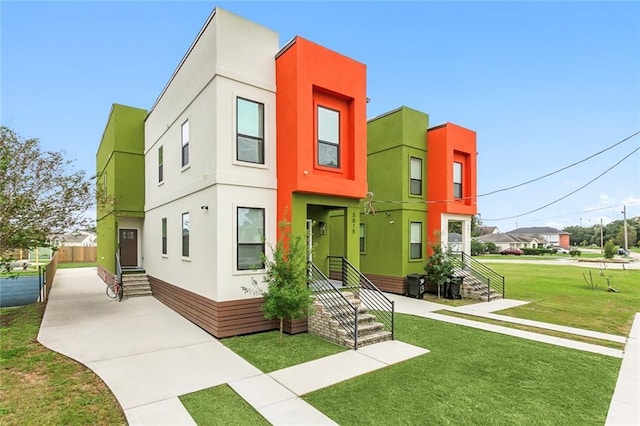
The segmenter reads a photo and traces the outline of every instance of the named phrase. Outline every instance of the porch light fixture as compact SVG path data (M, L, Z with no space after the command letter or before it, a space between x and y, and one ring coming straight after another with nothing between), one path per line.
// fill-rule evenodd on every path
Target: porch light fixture
M326 235L326 223L322 221L321 221L318 223L320 235Z

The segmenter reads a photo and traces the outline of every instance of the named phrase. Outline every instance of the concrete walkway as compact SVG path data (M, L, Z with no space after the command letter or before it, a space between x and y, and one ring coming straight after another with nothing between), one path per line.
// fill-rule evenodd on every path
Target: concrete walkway
M124 410L128 423L132 425L191 425L196 424L177 397L184 394L227 383L272 424L335 424L332 420L301 399L299 395L429 352L425 349L397 341L380 343L355 351L347 351L325 358L267 374L263 373L208 334L152 297L134 298L120 303L106 298L104 283L97 277L95 268L58 270L37 340L47 347L81 362L98 374L112 391Z

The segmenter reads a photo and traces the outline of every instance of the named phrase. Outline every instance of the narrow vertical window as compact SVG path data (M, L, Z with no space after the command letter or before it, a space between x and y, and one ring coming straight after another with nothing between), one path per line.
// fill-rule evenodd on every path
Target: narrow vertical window
M422 159L413 157L410 157L410 195L422 195Z
M262 256L264 252L264 246L265 210L262 208L255 208L237 207L237 270L263 269L264 265L262 261Z
M237 98L236 103L236 140L237 160L242 161L259 164L264 164L264 104L241 98Z
M422 222L410 222L410 259L422 259Z
M189 257L190 253L190 222L189 213L183 213L182 216L182 257Z
M167 255L167 218L162 218L161 230L162 234L162 248L161 246L162 251L162 255Z
M158 147L158 181L159 183L163 182L163 146Z
M462 183L462 164L458 162L453 162L453 193L454 198L459 198L457 199L463 198Z
M182 167L188 166L189 162L189 139L190 135L189 128L189 121L187 120L182 124L181 129L181 141L182 145L181 156L182 162L181 160Z
M319 106L317 107L317 132L318 144L317 148L318 152L318 165L338 168L340 164L339 152L340 140L340 114L338 111Z
M359 228L359 249L360 253L365 253L365 228L365 224L364 223L360 223Z

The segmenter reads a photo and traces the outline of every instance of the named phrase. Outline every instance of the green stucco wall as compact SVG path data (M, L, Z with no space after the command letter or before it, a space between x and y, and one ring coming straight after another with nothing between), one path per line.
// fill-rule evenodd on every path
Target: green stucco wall
M387 114L370 120L368 124L368 190L373 193L375 215L361 214L361 219L365 226L365 253L360 256L362 273L401 277L413 272L421 272L425 262L427 218L426 189L426 137L428 126L428 115L406 107L402 107ZM418 260L409 260L410 237L409 228L410 221L421 222L423 231L422 241L423 247L423 258ZM409 194L410 170L410 157L420 158L422 162L422 195L414 196Z
M314 220L313 233L313 262L324 274L328 273L328 263L327 256L333 253L332 249L342 246L343 250L342 254L357 268L359 267L359 245L358 234L360 206L359 200L328 196L294 193L292 199L292 231L298 235L306 235L306 219ZM326 234L321 235L319 223L323 221L326 225ZM334 220L339 215L341 220Z
M117 217L144 217L144 120L147 114L146 110L115 104L113 104L96 156L96 184L103 195L98 201L96 222L98 239L97 256L98 265L111 272L115 272L115 252L117 244Z

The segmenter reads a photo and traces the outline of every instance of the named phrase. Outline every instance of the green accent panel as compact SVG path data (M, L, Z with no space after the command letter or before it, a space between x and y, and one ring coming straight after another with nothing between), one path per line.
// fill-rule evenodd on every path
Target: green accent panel
M328 263L327 258L332 247L338 247L342 245L345 256L355 267L359 267L359 246L358 233L360 210L360 200L319 195L295 193L292 196L292 210L291 214L292 230L294 234L306 235L306 220L311 219L316 222L313 228L313 244L314 248L313 261L323 272L328 273ZM327 229L326 234L321 236L319 222L325 222ZM335 218L341 215L348 219L340 221Z
M428 115L414 109L404 106L369 121L367 125L367 131L368 135L367 140L368 154L378 152L402 145L409 146L419 149L426 150L426 138L429 120Z
M144 217L144 193L145 179L144 156L144 121L147 114L146 110L115 104L113 104L96 156L96 184L102 191L106 201L97 208L97 233L98 237L97 260L98 265L113 273L115 272L115 253L117 245L117 217Z
M345 212L342 208L341 210L334 210L329 212L329 225L330 245L329 254L337 256L345 256L345 238L344 234L345 218Z
M115 214L110 214L97 221L97 239L98 243L97 248L97 265L112 273L115 273L115 254L117 243L117 224Z

